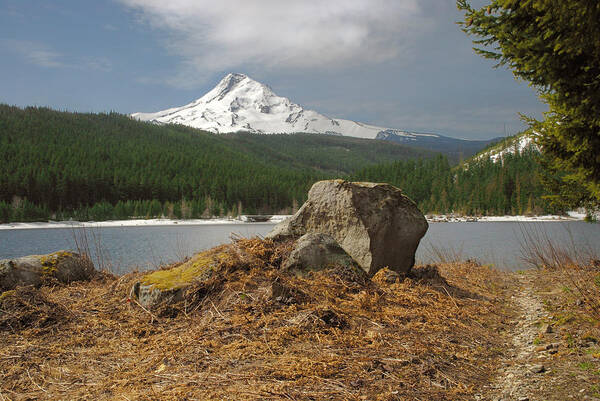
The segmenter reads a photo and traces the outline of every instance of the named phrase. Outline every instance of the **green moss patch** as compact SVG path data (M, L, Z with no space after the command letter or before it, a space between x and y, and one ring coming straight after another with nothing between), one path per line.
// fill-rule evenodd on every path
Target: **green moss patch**
M166 270L159 270L151 273L143 277L141 281L142 285L150 285L159 290L176 290L187 286L198 280L208 279L217 269L220 263L226 260L229 256L221 249L214 249L196 254L192 259L179 266Z
M47 255L41 256L39 259L42 265L42 273L45 275L51 275L57 271L57 267L61 260L67 257L72 257L74 256L72 252L64 251L59 251Z

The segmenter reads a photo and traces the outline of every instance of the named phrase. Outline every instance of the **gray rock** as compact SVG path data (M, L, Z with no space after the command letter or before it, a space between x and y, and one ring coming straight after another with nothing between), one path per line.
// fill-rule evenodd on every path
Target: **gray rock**
M196 254L190 259L169 269L160 269L149 273L141 277L140 281L134 284L130 291L130 298L137 300L143 306L149 308L153 308L162 304L168 304L178 302L184 299L187 290L194 283L199 283L206 282L215 276L215 269L221 259L226 256L224 252L213 249Z
M302 236L308 233L323 233L331 235L348 254L371 276L384 266L400 273L407 273L414 264L415 252L421 239L428 229L427 221L414 202L402 194L399 189L388 184L364 183L353 183L342 180L330 180L315 183L309 192L307 201L295 215L275 227L266 237L275 240Z
M283 264L281 268L292 271L297 274L303 275L310 271L322 270L334 266L356 269L357 271L361 271L360 266L341 247L334 238L329 235L320 233L308 233L299 238L296 242L294 248L285 262Z
M130 297L137 300L143 306L150 307L162 303L171 303L183 300L185 288L177 288L169 290L164 290L156 288L152 285L144 285L138 281L132 288Z
M4 291L12 289L18 286L24 286L28 285L39 286L48 278L53 278L63 283L69 283L73 281L85 280L89 280L97 274L92 262L88 258L73 252L65 251L59 251L45 255L34 255L11 259L0 260L0 289Z

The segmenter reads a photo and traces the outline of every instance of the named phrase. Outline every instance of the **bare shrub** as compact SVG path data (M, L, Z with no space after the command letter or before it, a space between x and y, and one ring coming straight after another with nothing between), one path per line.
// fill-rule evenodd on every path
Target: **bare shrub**
M444 264L453 263L457 263L463 261L467 259L464 254L463 245L458 248L452 245L442 246L444 245L436 245L432 243L429 243L426 249L425 253L429 262L434 264L437 263Z
M119 272L115 271L115 267L111 261L109 253L102 241L101 229L97 228L77 227L71 226L71 234L76 250L82 257L86 258L92 262L98 271L103 271L118 274Z
M544 226L533 224L523 224L519 227L521 231L521 259L527 264L538 269L554 271L561 274L555 275L565 287L573 289L574 293L586 304L587 312L596 319L600 319L600 259L597 251L590 244L581 244L576 242L572 231L568 226L564 225L566 237L558 239L551 237Z

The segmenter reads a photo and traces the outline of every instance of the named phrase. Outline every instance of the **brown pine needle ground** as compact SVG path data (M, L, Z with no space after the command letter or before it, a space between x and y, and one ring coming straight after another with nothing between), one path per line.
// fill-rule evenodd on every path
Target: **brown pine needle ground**
M216 400L471 400L493 377L502 348L508 276L472 263L418 267L409 279L391 280L384 270L370 280L361 280L343 272L324 271L302 278L287 275L276 268L287 247L256 239L240 240L228 248L231 258L222 264L220 277L188 290L184 303L146 311L128 297L131 287L143 274L133 273L118 278L106 275L94 282L19 290L4 295L0 302L0 399L25 400L33 399Z

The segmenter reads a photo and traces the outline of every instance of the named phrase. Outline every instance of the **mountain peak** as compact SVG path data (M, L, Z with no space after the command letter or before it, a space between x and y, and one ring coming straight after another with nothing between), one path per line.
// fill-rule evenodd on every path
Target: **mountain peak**
M306 109L284 97L276 95L270 87L257 81L242 73L228 73L215 87L203 96L190 104L154 113L133 113L132 117L145 121L149 121L160 124L181 124L217 133L226 133L242 131L257 133L311 133L343 135L366 138L374 138L378 132L385 129L348 120L332 119L315 111Z
M247 75L238 73L229 73L223 78L221 80L205 97L210 94L214 95L211 100L215 98L222 99L225 95L229 93L233 90L242 82L247 80L252 81Z
M228 73L223 79L223 80L231 78L235 78L242 79L249 78L248 75L241 73Z
M239 73L228 73L217 85L217 87L224 88L232 88L239 83L247 79L250 79L247 75Z
M197 100L187 105L153 113L134 113L132 117L145 121L149 121L160 124L181 124L217 133L226 133L242 131L257 133L310 133L343 135L374 139L378 132L387 128L372 126L348 120L332 119L315 111L306 109L284 97L276 95L270 87L255 80L242 73L228 73L213 89Z

